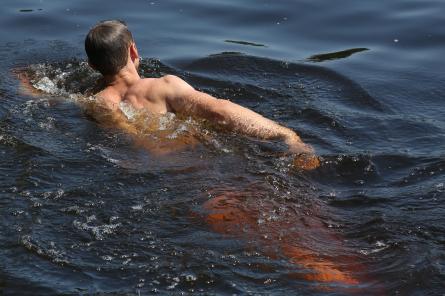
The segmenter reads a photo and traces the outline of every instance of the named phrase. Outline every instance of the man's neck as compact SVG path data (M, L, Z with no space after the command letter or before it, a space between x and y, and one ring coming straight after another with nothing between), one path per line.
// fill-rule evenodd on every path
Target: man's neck
M117 92L122 97L124 96L129 87L130 87L135 83L141 79L134 65L128 65L128 63L125 67L120 70L117 74L103 77L103 80L105 88L110 88Z

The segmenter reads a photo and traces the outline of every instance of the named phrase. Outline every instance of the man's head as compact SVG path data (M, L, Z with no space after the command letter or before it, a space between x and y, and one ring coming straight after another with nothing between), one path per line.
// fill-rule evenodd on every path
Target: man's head
M129 58L134 62L136 69L138 66L138 55L131 32L128 29L124 22L117 20L109 20L105 21L101 21L92 28L87 35L85 41L85 48L90 65L97 70L103 75L116 75L127 63Z

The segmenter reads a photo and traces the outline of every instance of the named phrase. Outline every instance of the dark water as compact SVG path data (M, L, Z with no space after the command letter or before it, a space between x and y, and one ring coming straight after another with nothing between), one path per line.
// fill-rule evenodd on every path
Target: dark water
M442 295L445 287L445 148L444 94L445 3L438 1L244 1L78 1L74 2L40 1L3 1L0 16L0 175L0 294L11 295L142 294L198 294L409 295ZM323 158L321 167L311 172L296 170L278 144L261 142L201 127L200 132L208 134L195 147L164 156L152 155L123 133L96 123L82 109L73 95L95 77L83 63L83 36L98 19L125 18L134 34L143 60L141 72L146 76L158 76L168 73L179 75L199 89L235 101L296 130ZM292 260L285 249L290 246L301 248L321 262L330 262L356 280L355 284L310 280L306 275L311 272L302 255ZM227 195L237 202L233 211L243 215L232 224L215 225L206 215L206 201ZM22 91L12 69L25 66L47 91L36 98ZM174 132L180 133L195 124L174 119Z

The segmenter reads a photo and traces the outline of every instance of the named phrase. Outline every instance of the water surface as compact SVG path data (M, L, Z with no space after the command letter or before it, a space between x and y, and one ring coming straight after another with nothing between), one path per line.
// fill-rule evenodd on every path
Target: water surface
M445 124L443 119L444 75L443 1L287 1L132 1L77 1L71 4L52 1L7 1L0 12L0 145L0 241L0 291L5 295L142 294L276 294L332 295L355 294L398 294L431 295L443 293L445 278L444 168ZM187 119L166 119L174 135L187 136L195 129L206 136L198 136L196 146L165 156L154 155L120 131L99 124L84 112L74 94L95 77L83 63L83 36L96 21L111 18L125 19L133 33L143 57L142 74L148 77L177 74L196 87L219 97L226 97L296 130L323 158L321 167L311 172L296 170L280 145L223 133ZM301 258L292 261L288 245L306 249L323 262L332 262L359 282L355 285L307 279L311 271ZM238 224L219 224L207 217L205 202L226 195L237 201L233 211L256 219L240 219ZM37 81L50 88L36 98L22 91L12 68L31 67Z

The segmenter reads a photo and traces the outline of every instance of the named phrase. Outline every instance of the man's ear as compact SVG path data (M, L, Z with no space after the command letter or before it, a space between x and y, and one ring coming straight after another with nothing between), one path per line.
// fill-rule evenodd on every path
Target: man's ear
M137 59L139 59L139 56L137 48L135 44L136 43L132 43L130 46L130 55L131 59L133 62Z

